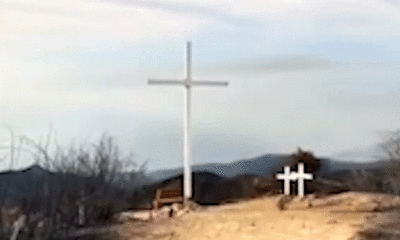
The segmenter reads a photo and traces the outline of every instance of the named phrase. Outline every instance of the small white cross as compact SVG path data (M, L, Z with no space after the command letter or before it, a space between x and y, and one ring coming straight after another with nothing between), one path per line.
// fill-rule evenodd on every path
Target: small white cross
M313 178L313 174L311 173L304 173L304 164L299 162L298 167L298 172L290 172L290 167L285 165L284 170L284 174L277 174L277 179L280 180L284 180L284 195L290 195L290 181L293 180L298 180L298 195L301 197L305 196L304 195L304 180L312 180Z
M284 195L290 195L290 180L295 180L293 173L290 173L290 168L289 166L285 166L284 169L284 174L277 174L277 179L280 180L284 180Z
M298 166L298 172L292 174L296 175L296 179L298 180L298 195L301 197L305 196L304 195L304 180L312 180L313 178L313 174L309 173L304 173L304 165L303 163L299 163Z

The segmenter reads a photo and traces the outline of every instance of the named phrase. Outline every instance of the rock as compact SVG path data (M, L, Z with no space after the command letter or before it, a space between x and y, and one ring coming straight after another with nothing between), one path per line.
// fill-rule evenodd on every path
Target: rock
M312 200L309 199L305 196L304 198L296 197L293 198L291 202L290 200L285 203L286 207L286 209L301 209L308 208L312 207Z
M172 210L171 207L167 206L163 206L159 211L155 212L154 217L153 215L153 220L155 220L166 219L170 217L171 211Z
M306 200L312 201L313 200L317 198L315 194L309 194L305 196Z
M190 212L189 211L188 209L181 209L183 210L179 210L176 214L176 217L179 217L186 213Z
M123 212L119 214L116 216L116 220L119 222L123 222L131 220L149 221L151 217L151 211L149 210L144 210L142 211L133 211Z
M166 205L162 207L159 211L159 213L169 213L171 209L171 207Z
M188 204L189 209L192 211L197 211L202 209L202 206L197 203L193 201L189 201Z
M306 202L306 206L307 208L311 208L313 206L311 201L307 199Z
M370 201L365 201L363 202L355 202L352 207L352 208L353 211L357 211L361 212L366 211L368 212L373 211L378 209L378 204Z
M287 209L287 204L293 199L291 198L293 197L284 195L280 197L279 198L277 204L278 209L282 211L283 210Z
M332 219L328 220L327 224L337 224L338 221L335 219Z
M176 217L180 208L178 203L173 203L171 206L170 214L169 217Z

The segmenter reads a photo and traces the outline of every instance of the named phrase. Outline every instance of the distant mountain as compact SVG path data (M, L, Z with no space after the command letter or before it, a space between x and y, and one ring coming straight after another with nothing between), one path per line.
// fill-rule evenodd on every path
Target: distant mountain
M8 171L0 173L0 201L5 200L2 198L19 198L23 197L25 198L34 196L38 192L42 185L45 180L51 173L45 170L38 165L34 165L26 169L17 171Z
M238 175L247 174L261 176L269 176L270 174L282 171L283 166L287 165L291 160L290 155L278 154L267 154L258 157L236 161L236 162L224 164L220 163L213 163L197 165L193 166L193 171L198 172L209 172L225 178L231 178ZM57 178L59 173L53 173L46 170L37 165L34 165L24 170L0 172L0 202L5 196L18 198L33 196L43 187L43 183L50 179ZM182 168L161 170L148 173L121 173L116 183L127 189L141 188L146 185L150 185L182 174ZM336 176L346 176L358 169L382 169L383 163L379 162L360 163L337 161L329 159L321 159L322 163L321 169L319 174L333 178Z
M145 173L141 172L124 172L119 174L118 178L114 181L114 183L119 185L126 189L132 188L133 189L137 189L141 188L146 185L147 185L152 183L156 181L150 177Z
M224 164L219 163L213 164L209 164L195 165L192 170L194 200L201 204L217 204L232 199L248 198L261 192L279 192L281 185L271 174L277 173L282 171L284 166L289 165L292 161L291 155L266 154L255 158L241 160L232 163ZM326 158L321 160L321 168L313 181L307 183L306 193L318 193L322 194L335 193L339 193L345 191L382 191L382 181L380 180L384 174L383 167L386 165L382 162L372 162L360 163L337 161ZM147 175L156 182L146 187L148 194L141 196L141 199L148 199L143 201L143 206L151 207L151 200L150 196L156 188L161 187L166 184L173 184L175 188L182 184L182 168L176 168L147 173ZM210 175L216 174L218 177L204 182L197 179L206 172ZM292 187L295 187L295 183L291 183Z
M267 176L282 170L283 166L287 165L290 161L290 155L278 154L267 154L258 157L236 161L231 163L221 164L223 163L212 163L196 165L192 166L192 171L205 171L214 173L224 177L231 177L240 174L253 174L263 176ZM322 160L322 166L320 172L323 175L332 173L336 171L345 170L382 168L382 163L377 161L373 162L359 163L348 161L338 161L327 158ZM155 181L160 181L183 173L183 168L176 168L174 169L167 169L146 173L147 176Z
M6 199L27 199L35 196L44 189L45 184L56 180L71 179L76 179L77 182L84 181L85 177L80 176L73 174L67 174L56 172L51 172L44 169L38 165L34 165L22 170L15 170L0 172L0 203ZM143 173L138 173L134 172L132 173L121 173L115 178L114 184L131 191L135 189L140 188L147 184L154 182L154 180L148 177Z
M223 177L231 177L239 174L243 174L247 173L252 174L263 176L269 175L272 171L276 170L279 171L277 168L284 165L290 161L290 155L285 155L267 154L254 158L241 160L231 163L212 163L196 165L192 166L192 171L204 171L214 173L219 175ZM182 173L183 169L181 168L172 169L160 170L148 173L147 176L157 181L163 180Z

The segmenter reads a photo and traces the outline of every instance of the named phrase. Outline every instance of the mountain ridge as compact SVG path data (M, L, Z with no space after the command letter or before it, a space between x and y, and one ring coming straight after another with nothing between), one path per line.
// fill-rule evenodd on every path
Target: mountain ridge
M256 157L238 160L231 163L215 163L197 164L192 166L192 171L208 171L226 177L232 177L238 174L246 174L244 173L254 174L262 176L267 176L274 172L282 171L282 167L290 163L292 154L265 154ZM382 161L361 162L344 161L340 161L329 158L318 158L323 161L320 175L321 174L326 174L341 170L349 170L364 169L381 168ZM160 181L183 173L183 168L181 167L154 171L146 174L148 177L155 181Z
M230 163L215 163L197 164L192 167L192 172L208 172L220 175L222 177L230 178L242 174L250 174L262 176L270 176L271 173L281 172L284 166L290 163L291 159L291 155L287 154L266 154L252 158L243 159ZM5 193L7 186L18 186L25 182L22 188L25 189L30 183L39 182L47 175L54 175L54 173L46 170L38 165L34 165L22 170L13 170L0 172L0 192ZM129 188L132 187L136 189L157 182L182 174L183 168L173 168L144 173L136 173L134 177L130 177L132 173L124 172L120 174L121 179L125 179L125 187ZM322 165L320 174L325 175L331 175L338 171L349 170L351 171L359 169L381 169L383 165L381 161L376 161L364 163L338 161L327 158L322 160Z

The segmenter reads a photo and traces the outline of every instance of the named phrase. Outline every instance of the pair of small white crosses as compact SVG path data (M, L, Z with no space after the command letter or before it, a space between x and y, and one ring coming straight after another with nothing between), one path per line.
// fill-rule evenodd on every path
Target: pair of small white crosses
M304 197L304 180L312 180L313 178L313 174L311 173L304 173L304 164L299 162L298 167L298 172L290 172L290 167L285 165L284 170L284 174L277 174L277 179L280 180L284 180L284 195L290 195L290 181L298 180L298 194L300 197Z

